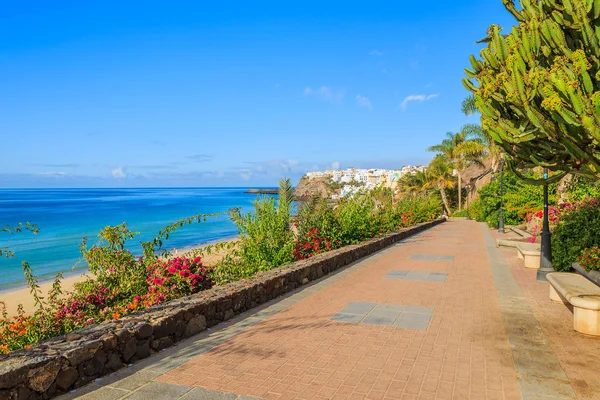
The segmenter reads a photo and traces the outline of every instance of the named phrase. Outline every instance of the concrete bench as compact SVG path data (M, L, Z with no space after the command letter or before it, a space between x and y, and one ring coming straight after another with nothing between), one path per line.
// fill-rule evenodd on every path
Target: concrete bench
M552 301L573 305L574 320L574 329L578 332L595 336L600 336L600 287L596 285L582 276L574 273L555 272L547 274L547 279L550 284L550 289L549 294Z
M518 243L516 247L517 247L517 257L524 260L524 265L526 268L539 269L540 265L540 245L533 243Z

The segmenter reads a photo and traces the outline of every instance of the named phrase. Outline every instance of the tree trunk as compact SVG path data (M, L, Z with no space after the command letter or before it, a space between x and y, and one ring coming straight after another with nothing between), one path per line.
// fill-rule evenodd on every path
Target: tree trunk
M448 216L451 216L451 210L449 206L445 190L443 187L439 187L440 190L443 203L448 213Z
M460 171L458 171L458 208L460 212L462 209L462 181Z

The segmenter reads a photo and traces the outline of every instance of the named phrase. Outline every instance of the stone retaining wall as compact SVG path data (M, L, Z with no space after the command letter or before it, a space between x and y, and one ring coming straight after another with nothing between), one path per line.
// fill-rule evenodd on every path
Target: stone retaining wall
M356 245L352 245L284 266L258 275L253 278L218 287L184 298L172 301L117 320L106 321L41 343L32 348L20 350L0 357L0 399L47 399L86 384L98 377L112 372L170 346L180 340L197 334L209 327L230 319L235 315L257 306L406 238L445 221L441 219L419 225Z

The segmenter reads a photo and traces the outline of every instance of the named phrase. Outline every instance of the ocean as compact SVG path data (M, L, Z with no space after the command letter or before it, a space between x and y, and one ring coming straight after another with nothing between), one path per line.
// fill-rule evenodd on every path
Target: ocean
M247 212L252 210L252 201L256 199L256 195L246 194L247 188L134 188L130 189L0 189L0 226L29 222L38 224L39 232L36 236L29 232L14 234L0 232L0 248L9 247L15 254L14 258L0 258L0 290L22 285L24 281L21 263L25 260L31 265L34 273L40 280L51 279L59 272L67 274L85 269L78 247L83 237L87 236L89 245L97 243L99 230L108 225L115 225L126 222L130 230L141 233L130 241L128 247L136 254L141 254L140 242L153 239L162 228L179 219L201 213L212 213L225 212L231 208L238 207ZM164 243L164 247L170 249L183 249L237 236L237 229L227 216L222 216L217 219L212 218L205 222L197 223L180 228Z

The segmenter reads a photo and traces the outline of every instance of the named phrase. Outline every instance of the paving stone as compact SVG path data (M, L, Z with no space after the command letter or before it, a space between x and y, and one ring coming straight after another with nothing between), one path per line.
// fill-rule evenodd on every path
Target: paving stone
M410 314L403 314L394 322L393 326L399 328L417 329L424 330L428 328L431 319L421 320L416 320L412 318Z
M234 394L229 393L225 393L217 391L212 391L201 388L195 388L180 398L180 400L233 400L238 398L238 396Z
M104 387L92 392L78 398L82 400L116 400L121 398L129 393L128 391L107 387Z
M392 326L397 317L389 318L376 316L368 315L361 322L361 324L368 324L377 325L388 326Z
M355 323L359 323L364 317L364 315L358 314L347 314L339 313L334 315L331 319L331 320L341 322Z
M431 308L422 306L414 306L406 305L403 313L415 313L432 315L435 309Z
M398 276L402 277L407 275L410 271L404 270L392 270L386 275L393 276Z
M403 320L418 321L430 321L432 317L431 315L425 314L406 313L402 313L400 316Z
M119 389L128 390L132 391L148 383L162 374L158 371L147 370L143 370L133 374L110 385L111 387Z
M411 271L403 278L406 280L426 280L429 274L429 272L419 271Z
M453 261L455 260L455 256L444 256L438 255L418 254L414 254L410 256L411 261L412 260L419 260L440 261Z
M383 279L400 280L422 281L429 282L446 282L448 274L444 273L424 271L391 271L383 277Z
M390 319L393 321L398 318L401 312L397 311L389 310L379 310L375 309L367 315L367 317L378 318Z
M170 384L159 382L151 382L125 398L129 400L171 400L179 398L191 390L193 389L188 386Z
M338 313L347 314L354 314L365 315L369 313L378 303L364 302L351 302Z
M378 304L371 312L371 314L382 311L388 311L395 312L399 314L400 312L404 311L405 307L404 305L390 304Z

